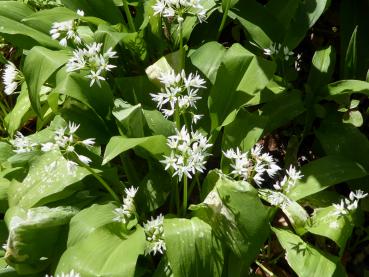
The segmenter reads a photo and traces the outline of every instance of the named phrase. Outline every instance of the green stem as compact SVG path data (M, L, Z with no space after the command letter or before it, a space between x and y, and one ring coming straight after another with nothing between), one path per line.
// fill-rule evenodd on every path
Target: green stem
M177 182L176 187L176 192L175 190L176 198L176 202L177 214L179 217L180 213L180 206L179 202L180 204L179 189L179 182Z
M183 197L183 215L186 216L188 196L187 197L188 191L188 180L186 175L184 175L183 184L184 184Z
M223 30L228 16L228 12L230 7L231 1L227 1L225 9L223 12L223 16L222 19L221 24L218 30L218 39L219 39L221 34Z
M270 276L272 276L270 277L276 276L273 272L268 269L261 263L256 260L255 263L266 273Z
M183 44L183 29L182 22L180 22L179 25L179 35L180 51L180 69L185 69L185 54Z
M132 32L136 32L136 29L134 24L133 19L130 12L128 4L129 3L125 0L123 0L123 8L127 18L129 27Z
M82 164L84 168L85 168L99 181L117 202L120 202L120 198L118 196L102 178L91 168L83 164Z
M176 105L175 110L175 116L174 114L175 118L176 128L179 130L181 130L181 126L180 119L179 109L178 105Z

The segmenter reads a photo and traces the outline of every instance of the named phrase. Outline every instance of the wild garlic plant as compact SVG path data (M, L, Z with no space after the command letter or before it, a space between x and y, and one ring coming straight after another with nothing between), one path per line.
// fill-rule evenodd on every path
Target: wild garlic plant
M274 43L268 48L263 49L263 51L266 56L270 56L273 59L279 59L287 61L294 55L294 52L289 49L288 46L283 46L282 44L278 43Z
M120 222L126 225L129 221L135 215L136 211L135 202L134 203L134 198L137 192L138 188L134 188L132 185L130 188L124 190L126 195L123 199L123 203L120 207L115 209L114 212L116 216L113 220L117 222Z
M191 15L196 16L199 22L204 22L206 18L206 14L207 10L201 5L199 0L157 0L156 4L153 7L154 15L160 14L159 15L166 18L170 20L174 20L179 23L183 22L187 15Z
M110 59L117 58L115 50L113 52L111 47L107 51L103 52L103 44L94 42L94 43L87 45L83 48L79 48L73 52L73 57L70 58L66 66L67 72L82 71L86 71L90 73L84 77L91 79L90 84L91 88L95 82L100 88L101 86L100 80L106 80L105 76L107 72L116 67L115 65L109 64Z
M163 227L164 220L164 216L161 214L154 219L153 217L145 223L144 224L144 230L146 238L148 242L148 243L145 249L145 255L152 253L155 255L158 253L163 254L166 250L166 246L164 238L164 225Z
M203 116L195 113L197 108L196 105L197 101L202 98L198 94L199 90L206 88L204 79L202 79L198 73L190 73L187 77L184 70L177 74L172 70L167 72L163 72L158 78L162 85L164 86L159 93L151 93L152 100L157 103L157 107L163 114L167 118L174 116L177 124L177 128L180 128L180 124L179 120L181 115L185 116L189 114L192 119L192 123L197 123L199 119Z
M59 22L54 22L51 28L50 33L52 39L57 40L58 40L60 45L64 47L68 47L68 42L72 42L76 45L80 45L82 42L82 40L78 32L78 28L80 24L80 18L78 17L83 17L85 12L81 10L77 10L77 12L78 18L76 19Z
M17 69L17 68L12 62L8 61L8 62L5 66L2 77L2 79L4 86L4 91L6 95L9 95L14 94L18 87L23 83L24 79L24 77L21 71Z
M368 193L364 193L364 191L360 190L356 190L355 192L351 191L348 198L341 199L340 203L338 204L332 204L335 209L335 211L331 214L339 216L344 216L349 214L357 209L358 207L359 200L360 200L368 196Z
M230 165L232 169L231 174L235 177L247 181L251 183L255 183L255 184L260 187L264 180L265 174L269 175L273 179L281 168L277 164L276 160L268 153L263 153L263 148L261 144L256 144L251 150L246 152L242 152L238 147L234 150L235 149L229 149L222 154L231 161Z

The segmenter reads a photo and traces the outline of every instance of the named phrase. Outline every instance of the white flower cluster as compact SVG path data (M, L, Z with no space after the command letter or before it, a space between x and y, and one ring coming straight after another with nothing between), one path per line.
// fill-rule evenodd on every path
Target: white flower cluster
M285 208L290 205L292 201L284 194L280 192L276 191L268 190L267 197L268 202L272 205L275 206L281 207L282 209Z
M24 153L31 152L38 146L38 144L33 142L27 137L25 137L22 133L18 131L16 134L14 139L12 140L10 140L10 142L13 146L15 148L13 151L18 154L20 153Z
M146 222L148 223L144 223L144 230L146 237L146 239L149 243L145 250L145 255L149 255L152 251L155 256L158 252L162 254L163 254L166 249L166 247L164 239L164 228L163 226L164 218L162 214L160 214L155 220L152 216L150 220Z
M127 224L136 211L134 202L134 198L136 194L138 189L132 186L128 189L125 189L126 196L123 200L123 203L121 207L114 210L114 212L116 216L113 220L119 222L123 222L121 223Z
M183 22L186 15L193 15L197 17L200 23L204 22L206 18L206 14L207 10L200 4L200 0L157 0L156 4L153 6L154 14L155 15L159 14L164 17L169 18L175 18L179 23Z
M333 204L335 211L331 214L339 216L343 216L349 214L351 210L352 211L357 209L359 200L364 198L368 196L368 193L364 193L362 190L358 190L354 192L350 192L349 197L350 198L345 198L340 200L342 201L338 204Z
M87 70L91 73L85 76L91 80L90 85L91 86L96 82L101 87L100 80L105 80L104 74L117 66L109 64L109 59L116 58L116 52L112 51L112 48L109 48L106 52L102 53L102 48L103 44L95 42L83 48L79 48L73 52L73 57L68 60L67 67L67 72L79 71L80 70Z
M208 139L197 131L189 133L184 126L180 131L176 130L177 134L169 137L167 140L167 144L172 150L170 156L164 156L165 159L161 162L165 164L165 169L173 168L174 172L173 176L178 175L180 181L184 175L190 178L197 172L203 172L205 168L206 159L210 154L206 151L213 145L208 143Z
M197 95L200 88L207 88L204 86L206 82L198 74L194 74L190 73L187 78L184 69L178 75L172 70L168 72L162 73L159 78L160 82L165 86L162 88L160 93L152 93L150 94L153 100L153 101L157 102L157 107L164 115L167 118L173 115L177 110L181 114L186 112L190 108L196 109L196 101L202 98ZM192 122L196 123L202 116L189 111L189 112L192 117Z
M237 146L236 150L230 149L223 153L226 158L232 160L231 166L233 169L231 173L234 177L238 177L249 182L252 180L259 186L261 185L264 180L263 176L266 172L271 178L274 178L276 174L280 169L275 160L270 154L266 153L262 153L263 149L262 145L256 144L251 150L247 152L242 152Z
M55 275L54 277L79 277L81 276L80 274L76 272L72 269L69 273L63 273ZM45 277L53 277L52 275L45 275Z
M12 62L8 61L8 62L5 66L2 78L4 85L4 90L5 94L10 95L14 93L19 85L23 82L24 78L23 75L16 67Z
M290 57L294 55L294 53L286 46L281 45L283 44L277 43L273 43L269 48L263 49L265 55L270 56L274 58L280 58L286 60L284 61L288 61Z
M66 47L68 43L68 41L72 41L77 45L82 43L82 40L78 33L77 29L80 23L79 19L73 19L75 20L71 20L60 22L54 22L50 31L50 34L53 40L59 40L59 44L64 47ZM77 14L80 16L84 16L84 12L80 10L77 10Z
M30 152L34 150L39 146L42 152L46 152L56 150L60 150L62 154L71 155L75 155L78 159L78 160L87 165L91 162L91 159L83 155L78 154L75 150L76 145L81 145L85 147L92 147L95 143L95 138L90 138L83 140L79 140L75 133L78 129L80 125L78 125L72 122L69 122L67 127L56 130L53 141L39 144L32 141L27 137L24 136L18 131L14 139L10 141L15 149L13 151L17 153L23 153ZM68 171L72 173L78 164L68 159Z
M303 176L301 173L301 171L297 170L296 169L292 164L288 170L286 170L286 174L282 180L283 181L277 181L277 183L273 185L274 188L279 191L286 193L290 192L291 188L293 188L296 184L297 180L299 180L303 178Z

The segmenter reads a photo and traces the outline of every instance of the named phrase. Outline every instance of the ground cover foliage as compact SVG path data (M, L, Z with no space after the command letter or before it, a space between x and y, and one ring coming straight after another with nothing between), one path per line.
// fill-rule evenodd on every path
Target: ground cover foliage
M98 0L0 1L1 71L0 132L0 242L4 245L0 255L0 276L310 276L363 276L368 273L369 205L367 194L369 181L368 100L368 1L290 0L145 0Z

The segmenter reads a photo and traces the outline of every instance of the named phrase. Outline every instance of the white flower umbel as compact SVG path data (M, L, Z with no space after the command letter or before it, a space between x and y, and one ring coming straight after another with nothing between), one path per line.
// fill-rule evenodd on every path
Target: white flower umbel
M81 277L81 275L80 274L76 272L72 269L69 273L64 273L64 272L60 274L55 275L54 277ZM45 277L53 277L53 275L45 275Z
M128 188L130 189L125 189L125 192L126 196L123 200L123 203L121 207L114 210L114 212L116 216L113 220L118 222L122 222L123 224L127 224L134 214L135 214L136 210L134 202L134 198L136 194L138 189L133 187Z
M281 45L283 44L277 43L273 43L269 48L263 49L264 54L273 58L274 59L281 59L287 61L291 58L290 57L294 55L294 53L286 46Z
M163 228L164 217L160 214L155 220L152 216L150 220L146 222L148 223L144 223L144 230L148 244L145 250L145 255L149 255L152 251L155 256L157 252L158 253L163 254L166 249L166 247L164 239L164 226Z
M184 175L190 178L198 172L203 172L205 169L206 159L210 154L206 151L213 145L208 143L208 139L197 131L189 133L184 126L180 131L176 129L177 134L169 137L167 141L168 146L172 149L170 156L164 156L165 160L161 161L165 166L166 171L171 167L174 171L173 176L178 176L180 181Z
M183 22L187 15L191 15L196 16L200 23L205 22L207 10L200 4L200 0L157 0L155 5L153 6L154 14L155 15L159 14L163 17L170 19L174 19L179 23Z
M260 144L256 144L249 152L242 152L238 147L234 150L235 149L230 149L224 152L223 153L225 157L231 160L231 164L230 165L232 168L231 174L236 178L240 178L249 182L254 181L256 185L260 186L264 180L263 176L266 172L271 178L274 178L277 173L280 169L275 160L270 154L266 153L262 153L263 148Z
M10 95L14 93L18 87L23 81L24 79L23 75L16 67L12 62L8 61L8 62L5 66L2 77L3 82L4 86L4 90L5 94Z
M24 153L31 152L34 150L35 150L38 145L37 143L33 142L27 137L24 136L21 132L17 132L14 139L9 142L13 145L14 149L15 148L13 151L19 154L20 153Z
M195 114L196 106L196 102L201 98L198 94L199 90L205 88L205 80L199 76L201 75L190 73L187 77L184 70L177 74L172 69L171 71L162 73L161 74L158 79L162 83L163 87L159 93L151 93L152 100L157 103L157 107L164 115L167 118L177 113L180 114L188 113L192 118L192 122L195 123L203 116Z
M289 193L291 189L295 186L297 181L303 178L303 176L301 173L301 171L297 170L292 164L288 170L286 170L286 174L282 180L277 182L272 186L277 190L281 191L284 193Z
M95 83L99 86L101 86L100 80L105 80L105 76L107 72L116 67L115 65L109 64L110 59L117 58L116 53L110 48L105 52L102 51L103 44L95 42L83 48L79 48L73 52L73 57L70 58L66 66L68 72L84 70L90 73L85 77L91 79L90 86L91 86Z
M345 198L341 200L339 204L332 204L335 209L335 211L331 214L339 216L344 216L357 209L359 201L359 200L364 198L368 196L368 193L364 193L362 190L358 190L354 192L350 192L349 197L350 198Z
M67 46L69 41L73 41L75 43L74 44L78 45L82 43L82 40L78 33L78 27L80 23L79 17L78 19L69 20L61 22L54 22L52 25L50 32L51 37L55 40L59 40L59 44L65 47ZM83 18L84 14L85 13L81 10L77 10L77 15Z

